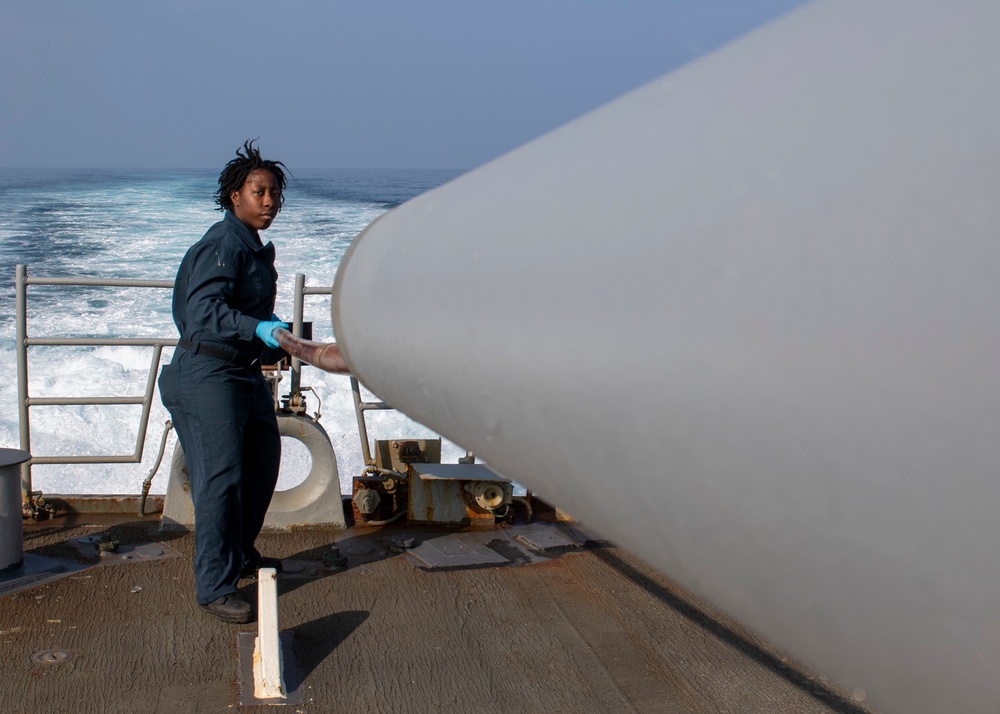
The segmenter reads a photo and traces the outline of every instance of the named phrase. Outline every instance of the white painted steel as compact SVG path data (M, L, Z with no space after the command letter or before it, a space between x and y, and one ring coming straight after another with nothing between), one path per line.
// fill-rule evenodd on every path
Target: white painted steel
M888 712L987 712L1000 706L1000 331L1000 93L999 4L983 1L831 0L810 5L381 217L356 240L336 275L333 315L337 339L354 373L381 398L480 456L495 470L550 499L847 689Z
M254 696L258 699L278 699L286 697L287 691L283 678L282 653L279 637L279 628L277 582L277 571L273 568L260 568L258 572L258 634L255 642L253 658Z
M306 446L311 460L310 471L304 480L292 488L274 492L263 526L269 529L286 529L298 526L324 526L338 528L346 528L337 463L332 444L322 425L306 417L278 415L278 424L281 435L296 439ZM184 453L178 441L173 454L160 530L187 529L194 526L194 510L189 488Z
M309 472L303 481L289 489L275 492L265 518L264 528L284 529L298 526L321 525L339 528L346 527L338 468L332 443L322 425L306 417L278 416L280 434L284 437L294 438L307 447L312 465Z

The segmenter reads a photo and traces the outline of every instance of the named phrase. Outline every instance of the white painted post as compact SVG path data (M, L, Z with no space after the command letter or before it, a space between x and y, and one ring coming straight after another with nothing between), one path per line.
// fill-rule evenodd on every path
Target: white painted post
M258 572L258 634L255 642L253 658L254 696L258 699L266 699L287 698L287 691L282 676L282 656L279 637L277 602L277 571L273 568L261 568Z

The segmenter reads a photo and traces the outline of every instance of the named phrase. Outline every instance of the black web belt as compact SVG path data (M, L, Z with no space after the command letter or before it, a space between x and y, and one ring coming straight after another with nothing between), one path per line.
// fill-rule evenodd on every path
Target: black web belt
M186 338L181 338L178 342L178 346L193 353L208 356L238 365L244 367L249 367L257 361L256 359L251 360L241 357L235 349L224 345L216 345L212 343L202 342L194 342Z

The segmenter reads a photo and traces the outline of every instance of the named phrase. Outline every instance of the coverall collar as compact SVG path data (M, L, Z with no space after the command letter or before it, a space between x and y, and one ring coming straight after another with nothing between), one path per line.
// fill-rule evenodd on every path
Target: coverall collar
M270 241L266 244L263 244L259 237L254 235L252 231L231 211L227 210L224 215L224 220L236 233L247 246L256 253L266 249L273 250L273 245Z

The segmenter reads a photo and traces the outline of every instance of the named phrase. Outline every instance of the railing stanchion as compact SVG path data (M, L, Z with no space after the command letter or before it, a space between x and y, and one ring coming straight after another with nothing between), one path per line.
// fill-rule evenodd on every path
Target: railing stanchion
M305 278L304 274L295 274L292 334L302 338L304 303L304 296ZM297 357L292 357L290 363L290 395L295 395L299 393L301 386L301 362Z
M30 432L28 398L27 344L27 267L23 264L16 264L16 349L18 402L20 449L30 454ZM31 459L21 465L22 504L28 504L32 488L31 471Z

